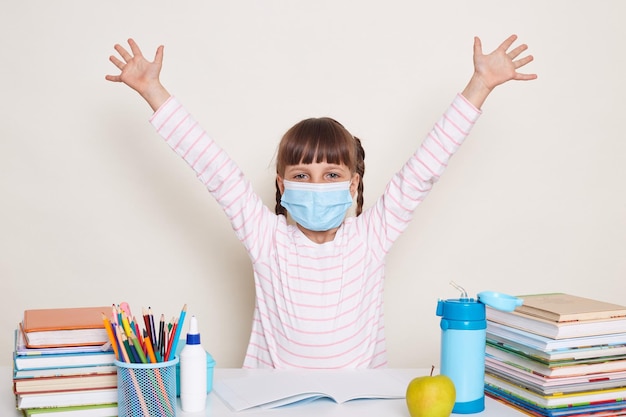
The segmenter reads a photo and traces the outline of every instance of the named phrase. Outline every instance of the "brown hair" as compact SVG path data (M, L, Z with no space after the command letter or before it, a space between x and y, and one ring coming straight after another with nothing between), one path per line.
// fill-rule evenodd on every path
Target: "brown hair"
M363 179L365 167L364 163L365 153L360 140L349 133L339 122L327 117L321 118L311 118L303 120L295 125L286 132L278 146L276 169L278 174L282 176L287 165L307 164L323 162L346 165L352 173L358 173L360 178L358 186L356 215L361 215L363 204ZM276 214L286 215L286 210L280 203L281 195L277 180L276 183L276 203L275 210Z

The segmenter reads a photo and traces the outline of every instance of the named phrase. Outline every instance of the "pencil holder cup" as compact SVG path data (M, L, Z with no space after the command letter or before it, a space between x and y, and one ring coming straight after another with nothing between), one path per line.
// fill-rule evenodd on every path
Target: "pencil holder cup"
M140 363L130 363L115 361L117 367L118 389L118 417L148 416L153 417L176 417L176 365L178 361L177 357L172 360L165 362L144 364Z

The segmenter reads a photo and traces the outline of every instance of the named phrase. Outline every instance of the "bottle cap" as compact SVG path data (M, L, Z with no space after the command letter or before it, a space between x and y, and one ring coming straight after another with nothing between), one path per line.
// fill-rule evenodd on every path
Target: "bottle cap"
M509 312L513 311L517 307L521 306L523 303L523 299L513 296L497 292L491 291L484 291L479 293L478 294L478 300L482 303L488 306L498 310Z
M472 298L462 298L458 299L438 300L437 315L449 320L466 321L482 321L486 319L484 303L483 304Z
M187 334L186 343L189 345L198 345L201 343L200 334L199 335L197 320L195 316L192 316L190 319L189 329Z

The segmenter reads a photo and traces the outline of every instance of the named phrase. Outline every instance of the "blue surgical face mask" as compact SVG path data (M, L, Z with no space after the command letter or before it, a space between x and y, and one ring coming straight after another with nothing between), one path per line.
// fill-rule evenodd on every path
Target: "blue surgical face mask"
M295 182L284 180L284 193L281 198L281 205L286 208L293 219L304 228L314 231L326 231L340 226L348 209L352 204L352 197L350 193L350 181L331 183L315 183Z

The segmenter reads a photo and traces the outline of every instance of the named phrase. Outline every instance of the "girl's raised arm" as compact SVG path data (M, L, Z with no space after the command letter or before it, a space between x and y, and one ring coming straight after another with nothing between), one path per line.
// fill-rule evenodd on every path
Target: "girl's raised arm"
M144 58L139 47L133 39L129 39L130 52L117 43L114 47L121 59L113 55L110 56L110 61L121 71L119 75L106 75L104 79L114 82L122 82L137 92L147 101L151 108L155 111L170 97L169 93L160 82L159 76L162 67L163 55L163 46L158 46L155 56L154 61L150 62Z

